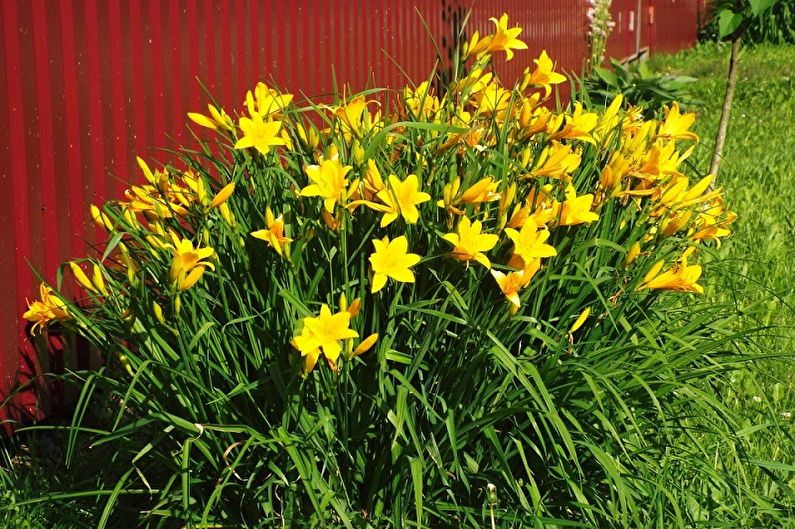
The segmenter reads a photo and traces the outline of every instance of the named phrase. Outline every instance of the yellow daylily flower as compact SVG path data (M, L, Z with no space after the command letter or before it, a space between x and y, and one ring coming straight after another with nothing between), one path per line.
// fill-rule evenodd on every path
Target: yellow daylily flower
M522 50L527 49L527 44L516 37L522 32L522 28L518 26L508 29L508 14L503 14L499 20L493 17L489 19L495 24L495 33L489 36L485 46L485 53L494 53L503 50L506 54L506 61L513 59L513 49Z
M660 227L660 234L664 237L670 236L681 230L688 225L692 217L692 211L677 211L670 214L665 218L663 220Z
M560 202L551 195L553 188L552 184L546 184L539 189L535 188L531 189L525 201L528 210L532 213L528 216L532 217L538 226L547 225L554 219L559 216L561 206ZM519 225L520 228L524 223L523 221ZM512 223L511 227L517 227Z
M322 353L332 367L336 369L336 363L342 350L341 340L358 338L358 333L350 328L351 314L347 311L343 311L333 314L327 304L322 304L319 316L304 318L301 333L295 336L292 341L293 346L305 357L306 372L311 372Z
M566 82L566 77L554 71L554 64L544 49L538 58L532 61L536 64L536 68L531 74L528 67L525 71L520 90L524 90L527 86L531 85L543 87L547 98L551 92L551 85L556 85Z
M462 99L467 99L471 94L476 94L482 90L491 83L493 76L492 72L483 72L483 68L475 66L464 78L457 82L455 89L460 95ZM468 120L464 119L462 123L454 123L454 125L468 125Z
M560 219L559 223L563 226L570 226L597 221L599 219L599 215L591 210L592 203L594 198L593 194L588 194L577 196L574 186L569 186L566 191L566 199L561 205Z
M489 176L480 180L459 194L461 182L460 178L456 177L453 181L445 185L443 189L443 199L437 201L437 207L443 207L453 214L461 215L465 212L456 206L471 204L476 205L501 199L501 195L497 190L499 183L494 178Z
M243 149L253 147L262 154L267 155L271 147L285 144L284 139L280 137L279 133L282 123L281 121L270 121L266 122L260 114L254 113L251 118L240 117L239 124L244 136L238 140L234 146L235 149Z
M252 118L257 117L264 119L274 114L279 113L289 105L293 98L293 94L283 94L274 89L268 87L262 82L258 82L252 94L251 90L247 91L245 104L249 113Z
M609 162L603 169L600 176L600 183L603 189L607 191L611 196L616 190L620 188L621 182L629 167L630 160L617 151L612 154Z
M477 108L477 112L489 115L499 115L505 111L509 104L512 96L511 92L501 87L496 80L476 95Z
M578 139L595 145L596 142L591 133L595 128L598 122L598 114L589 112L584 114L581 103L577 102L574 106L574 111L571 115L565 114L556 115L550 118L548 125L548 131L552 139Z
M133 186L125 191L126 202L122 201L118 203L133 214L138 213L144 214L148 219L157 218L165 219L172 218L175 213L178 216L184 216L188 214L188 210L180 203L174 200L185 191L170 192L166 194L149 185L143 186ZM130 222L131 217L124 217Z
M67 309L67 304L54 294L52 290L42 282L39 289L40 293L40 298L32 303L28 302L28 308L23 315L24 319L34 323L31 331L34 335L38 329L40 331L45 326L53 322L70 320L72 318Z
M518 124L522 129L524 137L528 138L534 135L547 130L549 120L552 114L548 109L539 104L540 95L536 93L532 96L528 98L523 98L521 107L518 113Z
M623 94L618 94L612 101L600 118L597 126L594 131L593 135L598 139L602 140L607 138L608 134L616 128L620 122L619 111L623 102Z
M312 183L304 188L300 191L301 196L308 197L320 197L324 199L324 208L329 213L333 213L335 205L343 200L348 184L346 176L353 166L343 166L337 158L323 160L319 165L311 165L304 168L307 175Z
M367 110L367 106L375 101L366 101L364 96L357 96L345 104L336 107L332 107L333 115L339 119L344 139L349 142L352 138L357 138L361 137L363 133L374 127L374 119Z
M364 196L366 200L372 200L376 197L377 193L385 189L386 187L377 165L373 159L367 159L367 168L362 179L364 186Z
M476 56L483 53L489 43L490 36L486 36L481 39L478 31L475 31L469 41L465 43L462 50L464 59L468 59L469 57Z
M550 232L545 228L540 229L533 218L531 217L526 219L520 231L512 228L505 228L505 232L514 244L513 254L521 258L523 265L531 263L535 259L550 257L557 255L556 249L545 242L550 237Z
M438 98L432 95L429 90L429 85L428 81L423 81L417 88L413 90L409 87L405 87L403 96L404 102L411 115L422 120L428 119L438 111L439 107L439 102Z
M194 247L192 242L188 239L179 239L176 235L172 234L173 240L172 253L173 257L170 269L170 279L178 291L183 291L192 287L202 276L206 268L215 269L214 265L206 260L214 256L215 252L211 247Z
M579 167L581 160L580 154L572 151L573 148L571 144L563 145L558 142L554 141L544 149L535 164L535 168L530 173L531 176L538 177L548 177L568 181L572 172L573 172Z
M516 313L521 306L521 302L519 296L519 292L528 285L540 267L540 259L534 259L524 268L520 270L509 272L508 274L495 270L491 270L491 273L507 300L511 303L511 307L510 311L512 315Z
M375 293L381 290L386 284L388 277L400 282L412 283L416 280L410 268L418 263L422 257L416 254L408 253L408 244L406 236L399 236L391 241L386 236L381 240L373 240L375 251L369 258L373 272L371 292Z
M461 195L459 199L459 203L464 204L478 204L491 201L500 200L500 194L496 191L500 183L495 181L494 177L489 176L483 178L465 190Z
M492 269L491 273L503 293L511 304L517 309L522 305L519 296L519 292L523 285L524 281L524 274L523 270L515 271L506 274L502 272Z
M664 263L661 259L650 270L646 275L642 284L636 290L646 289L673 290L699 293L703 293L703 286L696 284L702 273L702 267L699 265L687 265L687 258L693 253L694 248L691 247L686 250L680 259L678 263L674 264L672 268L660 274Z
M376 194L377 198L385 205L384 214L380 223L381 227L387 226L401 215L408 224L415 224L419 218L419 212L416 206L431 199L429 194L419 191L419 181L416 175L410 174L402 182L394 175L390 175L386 188Z
M728 226L735 221L737 217L736 213L724 209L722 200L719 196L705 211L699 212L696 218L694 233L689 236L691 240L698 241L714 240L720 245L720 238L725 237L731 234Z
M447 233L442 238L455 246L450 254L453 258L464 261L468 261L475 260L487 268L491 268L491 264L484 252L490 250L498 243L498 236L494 234L485 234L481 233L482 225L480 221L476 220L472 222L466 217L462 217L458 224L457 233Z
M264 241L272 247L280 256L283 255L283 249L289 255L289 243L293 241L291 238L284 236L284 224L283 215L275 217L270 207L266 207L266 223L268 228L251 232L251 236Z
M673 102L671 107L666 110L666 116L664 122L660 125L657 136L664 139L677 139L698 141L698 137L695 133L688 131L694 123L697 116L693 113L680 114L678 102Z

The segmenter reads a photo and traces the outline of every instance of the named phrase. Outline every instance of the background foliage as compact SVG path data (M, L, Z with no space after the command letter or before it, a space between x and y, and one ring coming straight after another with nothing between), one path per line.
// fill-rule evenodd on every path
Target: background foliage
M750 44L759 44L763 43L776 44L795 43L795 4L785 0L779 0L768 9L763 11L758 17L748 17L749 24L743 36L744 42ZM721 36L719 15L722 11L733 8L746 0L710 0L707 22L699 33L699 40L704 41L715 41Z

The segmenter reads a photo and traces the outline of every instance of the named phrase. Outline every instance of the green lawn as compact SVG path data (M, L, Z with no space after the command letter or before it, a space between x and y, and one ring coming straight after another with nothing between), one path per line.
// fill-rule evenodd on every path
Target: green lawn
M744 50L741 57L739 74L726 145L718 183L726 188L726 195L730 205L740 215L734 226L735 235L724 250L727 256L740 260L735 270L747 278L750 289L740 301L742 309L758 315L762 324L776 323L788 326L795 324L795 313L791 310L795 285L792 275L795 258L795 223L792 218L795 213L795 139L792 134L795 124L795 46L763 46ZM703 141L691 159L702 172L708 170L723 97L729 52L728 46L708 44L679 54L655 57L652 62L655 69L698 78L698 82L693 84L693 96L704 104L696 107L698 119L695 129ZM792 341L782 343L791 349Z
M791 357L795 349L795 277L795 134L795 46L760 46L742 51L735 96L718 184L726 188L727 201L739 216L734 226L734 234L720 250L727 264L720 289L725 292L727 284L735 287L732 294L740 312L737 324L749 329L771 327L761 331L754 341L761 356L772 356L734 375L735 386L725 391L724 398L746 417L742 427L747 429L751 448L750 459L771 462L750 475L753 486L792 508L795 503L795 426L791 415L795 412L795 364ZM694 109L699 113L696 128L703 142L691 159L700 171L708 170L724 94L729 54L729 45L706 44L678 54L654 57L653 69L699 78L693 85L693 96L703 103Z

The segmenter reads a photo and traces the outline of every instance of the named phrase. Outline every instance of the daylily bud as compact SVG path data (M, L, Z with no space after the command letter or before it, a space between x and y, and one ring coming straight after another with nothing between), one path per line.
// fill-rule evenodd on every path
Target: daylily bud
M630 248L627 253L625 258L624 265L628 265L634 261L639 254L641 249L639 242L635 242Z
M331 230L336 231L339 229L340 225L339 219L334 216L325 209L322 212L322 217L325 223Z
M578 330L584 323L590 314L590 308L586 308L582 312L577 319L570 328L568 332L570 334L572 334Z
M129 226L133 228L139 228L140 224L133 210L126 207L123 211L122 215Z
M165 320L164 315L162 309L159 304L153 301L152 306L153 312L156 318L161 324L165 325Z
M364 163L364 155L365 153L363 148L358 141L354 141L352 149L352 157L355 163L360 166Z
M209 209L213 209L225 203L233 193L235 189L235 182L228 184L221 189L215 196L209 205Z
M133 371L130 363L127 357L123 354L119 354L118 358L119 362L121 365L130 376L134 376L134 372Z
M531 148L527 147L522 150L521 156L521 160L520 162L521 166L527 168L530 162L530 158L532 153Z
M97 264L93 264L93 268L92 281L97 290L107 297L108 291L105 284L104 279L101 268Z
M209 118L205 115L193 112L189 112L187 115L190 120L199 125L213 130L217 130L216 124Z
M517 188L515 183L511 183L505 191L501 195L498 209L501 215L506 213L510 207L513 203L515 199Z
M108 216L103 212L95 205L92 204L90 207L90 211L92 218L97 225L105 230L110 231L113 229L113 224Z
M359 313L361 306L361 298L355 298L351 303L349 307L347 307L347 311L350 313L351 317L356 317ZM345 310L344 308L340 310Z
M309 150L314 150L318 147L319 139L316 129L311 126L306 126L302 123L297 123L297 133L302 144Z
M219 210L222 217L227 224L232 228L236 228L236 221L234 215L229 208L228 204L225 202L219 205Z
M366 352L372 348L378 339L379 336L378 333L373 333L363 340L354 350L351 355L351 359L352 358L356 357Z
M134 318L134 314L132 310L130 308L126 308L120 315L123 320L127 322L132 322Z
M91 292L97 292L94 286L82 269L78 264L74 262L70 262L69 265L73 275L78 282L86 291Z

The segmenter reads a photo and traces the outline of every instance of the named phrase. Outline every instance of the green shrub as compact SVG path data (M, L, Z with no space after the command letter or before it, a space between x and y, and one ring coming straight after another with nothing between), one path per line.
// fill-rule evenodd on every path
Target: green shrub
M675 102L684 106L690 106L699 103L690 96L689 85L697 80L692 77L654 73L645 61L626 65L614 59L610 59L612 68L594 67L590 75L578 81L576 89L577 96L590 105L605 107L620 94L627 105L635 106L643 112L644 116L650 119L661 115L665 107L669 107Z
M768 9L764 11L757 17L750 18L748 27L743 34L743 41L750 44L758 44L765 43L774 44L795 43L795 3L786 0L776 2ZM731 8L738 4L738 0L710 0L707 17L707 22L699 32L699 41L706 41L718 40L720 34L718 14L725 8Z
M602 113L585 112L579 104L561 113L542 106L553 85L564 81L544 52L515 87L504 87L489 69L495 52L526 48L502 16L493 35L472 38L456 61L454 81L436 96L426 82L397 94L385 91L303 106L261 83L247 96L245 111L232 117L211 104L209 116L190 114L192 121L213 131L208 139L197 134L197 147L180 149L175 163L153 171L140 160L146 183L132 187L123 198L91 211L109 237L103 253L68 265L87 297L75 303L46 285L25 316L41 327L57 322L81 333L106 354L106 367L79 375L85 382L67 442L66 463L87 479L65 495L93 499L100 527L132 526L163 527L650 527L753 526L767 504L747 486L735 463L744 461L736 422L711 389L745 357L736 346L745 336L731 329L732 307L664 293L668 290L701 293L699 256L709 252L734 219L708 178L691 179L681 172L694 117L673 104L659 122L621 111L619 97ZM726 442L706 449L691 440L704 431Z

